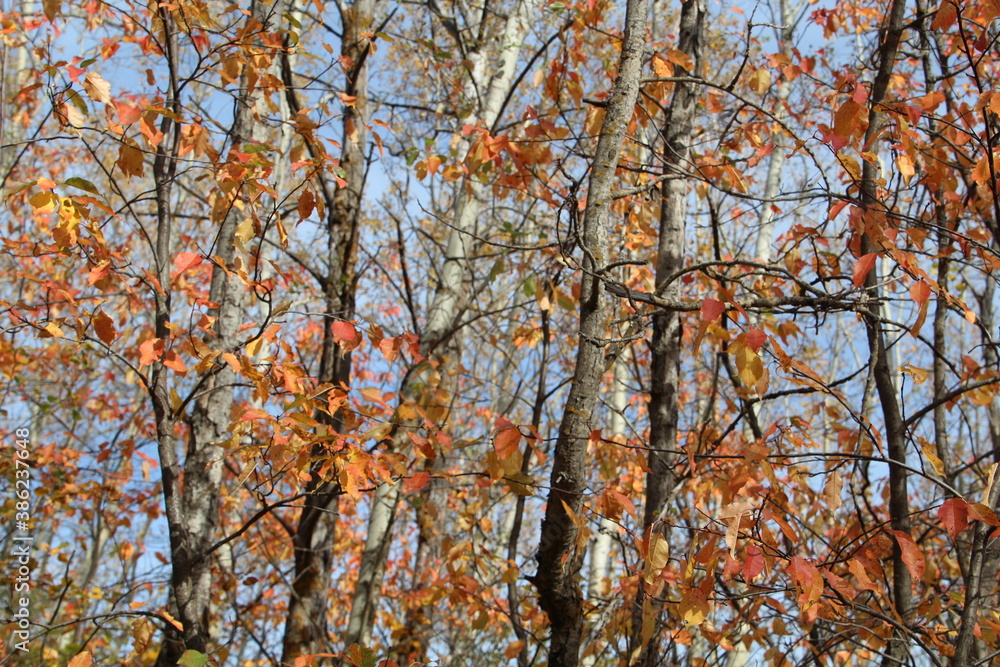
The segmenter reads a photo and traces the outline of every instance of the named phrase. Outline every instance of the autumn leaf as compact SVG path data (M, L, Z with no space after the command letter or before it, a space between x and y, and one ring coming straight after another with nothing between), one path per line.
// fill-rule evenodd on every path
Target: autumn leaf
M720 317L725 311L725 307L722 301L711 298L706 298L703 302L701 313L702 320L708 322L714 321Z
M694 73L694 64L690 56L682 50L676 49L672 49L665 54L668 60L675 65L682 67L689 73Z
M824 497L828 507L831 512L835 512L842 504L841 493L842 495L843 482L839 471L835 470L828 475L824 487Z
M660 532L653 532L650 536L647 556L645 560L645 565L643 574L643 578L646 583L650 585L654 584L669 561L670 548L667 540Z
M150 338L143 342L139 347L140 353L140 357L139 366L145 366L159 360L162 356L164 349L164 343L162 339L156 338Z
M909 571L913 580L918 581L922 578L926 564L924 554L915 543L910 535L898 530L888 530L896 539L903 562Z
M767 340L768 338L767 334L762 330L758 328L753 328L746 334L746 343L754 352L758 352Z
M425 487L431 478L430 473L422 471L413 474L404 481L404 489L408 492L415 492L419 491Z
M356 349L362 342L362 336L357 330L351 322L341 321L334 321L331 325L331 329L335 343L343 349L345 353Z
M678 606L678 611L685 624L693 626L700 626L707 618L711 610L710 605L703 591L697 588L692 588L685 593Z
M954 497L946 500L938 509L938 517L942 524L945 528L952 540L956 539L958 534L965 530L969 523L969 509L965 499Z
M742 570L742 575L744 579L748 583L763 572L765 563L761 549L753 544L749 544L746 549L746 561Z
M94 315L93 323L99 339L107 345L110 345L115 339L117 334L113 320L99 308Z
M729 548L731 557L735 558L736 554L736 549L741 521L743 516L755 509L756 504L748 500L735 501L724 507L719 514L720 519L726 520L727 529L725 535L725 543Z
M498 458L501 460L505 460L517 452L522 435L519 429L514 425L504 419L499 419L497 422L498 431L494 437L494 448Z
M815 566L801 557L792 556L788 569L795 583L799 586L801 593L798 600L801 607L805 608L819 600L822 595L824 584L823 576Z
M763 95L770 88L772 81L772 76L770 71L766 68L762 67L757 69L750 77L749 82L750 89L758 94Z
M858 259L853 270L852 278L854 286L859 288L863 286L870 272L874 266L877 257L877 253L868 253Z
M93 663L93 659L91 654L89 651L85 651L74 656L67 665L67 667L90 667Z
M144 164L143 155L141 151L134 143L131 139L124 139L120 145L119 150L119 155L116 163L126 177L139 176L144 176Z
M83 85L84 89L90 98L95 101L101 103L109 103L111 100L111 88L110 83L104 80L99 73L92 72L88 72L84 80Z
M877 593L879 589L878 585L872 579L864 565L856 559L852 558L848 563L849 569L862 589Z

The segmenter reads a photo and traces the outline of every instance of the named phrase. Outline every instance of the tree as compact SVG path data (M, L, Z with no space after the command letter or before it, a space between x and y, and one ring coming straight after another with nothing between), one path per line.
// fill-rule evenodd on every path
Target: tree
M994 271L1000 269L995 8L991 3L843 2L720 7L693 0L651 3L476 1L207 4L185 0L170 4L41 2L2 10L0 168L4 174L0 364L5 455L0 461L5 553L32 538L10 593L1 659L12 664L441 665L986 664L998 649L1000 409Z

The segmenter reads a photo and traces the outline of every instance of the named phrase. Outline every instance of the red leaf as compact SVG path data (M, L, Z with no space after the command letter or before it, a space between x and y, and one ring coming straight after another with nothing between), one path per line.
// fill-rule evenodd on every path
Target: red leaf
M759 328L752 328L747 334L746 338L747 346L751 348L753 351L758 352L768 338L767 334Z
M331 324L331 329L334 337L334 341L346 352L350 352L359 346L362 341L361 335L355 328L352 323L343 321L336 321Z
M893 530L888 531L894 535L899 546L903 562L909 571L913 580L918 581L922 578L926 565L924 555L914 541L911 536L901 531Z
M968 525L969 510L966 501L960 498L948 498L941 506L938 510L938 516L951 538L955 539Z
M746 548L746 562L742 570L744 581L749 582L761 573L764 569L764 561L761 549L755 545L751 544Z
M874 266L875 261L877 257L877 253L868 253L859 259L856 264L853 271L853 282L856 287L862 287L864 284L868 275Z
M724 313L725 309L723 302L710 298L706 298L703 303L701 314L703 321L710 322L716 320Z

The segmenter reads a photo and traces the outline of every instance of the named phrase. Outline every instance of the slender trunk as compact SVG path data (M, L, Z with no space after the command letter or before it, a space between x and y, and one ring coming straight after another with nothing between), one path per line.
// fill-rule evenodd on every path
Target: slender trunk
M579 531L573 519L580 514L587 485L586 451L591 429L591 420L605 367L603 340L606 336L610 311L601 276L613 260L611 238L611 195L620 153L638 93L646 33L648 6L647 0L628 0L619 72L602 124L590 177L581 241L584 252L581 280L579 338L575 368L556 443L548 498L537 556L538 570L533 580L539 592L539 604L548 616L551 630L549 667L574 667L578 664L583 622L581 593L578 580L583 551L577 544Z
M181 478L172 429L177 419L159 392L167 392L162 368L155 369L154 408L156 412L172 560L171 599L184 630L179 633L171 629L157 659L157 665L174 665L185 649L207 652L210 639L208 613L212 588L212 559L207 554L215 539L225 449L219 445L230 439L230 415L234 396L235 374L224 362L201 388L190 416L190 435ZM230 270L236 255L234 233L243 214L234 202L241 192L237 187L232 194L234 198L219 225L215 256L221 265L213 268L209 300L214 305L207 314L214 319L214 338L206 343L211 349L221 352L231 350L235 345L244 293L243 287L235 271ZM158 153L153 167L157 184L157 204L163 236L158 239L158 261L161 285L169 286L170 228L170 185L176 154ZM244 69L229 144L234 149L255 138L255 108L262 91L252 87L258 73L249 63ZM247 20L252 32L266 30L274 8L255 1ZM171 61L175 62L176 39L169 11L161 10L160 19L165 26ZM167 341L169 308L161 306L157 299L157 336Z
M911 533L907 471L900 464L905 464L906 454L905 432L888 352L886 348L886 336L878 305L881 297L877 271L872 269L865 279L866 298L870 301L863 312L869 343L871 372L882 410L884 437L887 444L889 460L889 508L891 529L907 535ZM877 73L871 89L868 126L864 144L872 151L885 121L882 110L904 26L906 0L893 0L880 41ZM912 617L914 606L910 573L904 562L901 547L896 543L893 552L893 598L896 611L905 623ZM861 200L865 210L878 210L882 205L878 196L876 166L865 160L862 171ZM899 664L908 653L908 637L901 636L890 639L884 655L883 665ZM874 240L866 233L862 240L862 255L879 250Z
M611 589L610 581L611 557L615 536L618 532L618 525L609 518L602 516L598 530L591 546L587 591L587 599L596 608L607 607ZM614 364L614 379L610 405L612 437L618 442L624 443L627 437L626 430L625 410L627 406L629 371L628 365L630 356L629 348L625 348ZM609 615L604 609L592 624L587 634L588 644L585 648L595 649L586 654L582 662L585 667L592 667L596 664L599 653L596 644Z
M654 316L651 352L649 412L650 424L648 467L643 524L644 535L656 529L669 539L669 521L664 521L675 484L674 464L678 422L678 386L680 374L682 324L680 312L660 311ZM664 281L682 268L684 255L687 180L685 176L694 117L701 86L689 83L678 83L663 125L664 139L664 173L672 177L662 183L660 194L660 229L656 269L657 291L664 290L665 299L679 299L679 283L664 286ZM700 65L707 10L705 0L687 0L681 8L678 48L691 58L695 71L689 74L697 75ZM660 656L653 645L643 645L643 627L656 612L654 606L646 603L646 593L641 582L633 610L632 656L638 651L639 665L655 665Z
M320 386L349 385L351 373L351 354L340 354L330 326L334 320L351 320L355 312L355 273L357 237L366 170L368 95L368 60L372 43L363 34L372 29L376 0L355 0L342 13L341 55L348 68L345 77L345 94L355 97L353 105L343 107L340 172L346 185L334 188L325 174L319 176L319 184L327 206L326 253L326 271L324 283L324 329L317 380ZM326 464L325 447L319 443L314 446L314 463L306 489L307 495L293 540L295 559L291 593L282 646L282 663L291 664L302 655L330 652L327 618L339 495L338 486L322 480L319 468ZM341 431L342 416L322 413L316 416L329 437ZM291 60L285 60L286 80L291 80Z
M432 360L438 376L446 379L454 372L458 359L456 336L466 294L465 285L468 272L468 242L475 232L486 186L475 179L464 179L458 188L444 262L440 273L438 285L428 312L427 323L420 336L420 349ZM463 122L492 129L503 110L504 103L515 82L518 58L538 5L537 0L519 0L507 19L501 39L496 69L488 69L481 49L470 52L466 62L469 72L464 92L469 99L479 99L475 112ZM387 518L374 513L370 516L365 550L353 599L348 631L344 639L346 645L361 643L371 636L374 614L380 592L396 509L400 495L397 483L384 483L376 489L381 499L375 506L386 508ZM404 401L415 401L419 392L434 392L429 363L420 368L412 369L404 379L399 392ZM424 563L431 559L431 543L435 540L433 522L424 521L419 538L425 549L418 555ZM428 485L419 503L428 508L433 502L429 494L442 492L436 486ZM465 138L460 145L457 158L463 161L471 145L471 139ZM416 620L411 618L404 623L416 628ZM366 562L370 558L380 559L378 563ZM420 423L406 425L419 428ZM487 91L481 98L479 91Z
M996 607L995 589L997 572L1000 567L1000 545L996 544L997 540L989 541L989 535L994 528L981 522L975 522L965 582L965 597L954 655L949 664L953 667L974 664L973 653L979 643L975 635L979 608L992 597L992 601L985 604L987 608ZM996 512L1000 507L1000 462L1000 402L995 397L988 406L988 426L994 462L986 485L988 490L981 501ZM991 279L987 279L987 285L981 300L981 324L985 332L996 331L993 302L995 295L995 285ZM992 340L985 340L984 344L986 361L989 366L995 368L998 361L998 356Z
M770 154L761 211L759 217L759 227L756 242L756 258L762 262L770 262L774 230L774 201L780 192L781 176L787 154L787 139L783 130L777 125L786 118L786 105L791 93L791 81L782 73L776 88L774 110L775 128L772 133L773 149ZM801 3L791 11L788 6L789 0L779 0L779 12L778 19L780 26L778 32L779 52L788 57L792 56L795 19L803 9L805 3Z

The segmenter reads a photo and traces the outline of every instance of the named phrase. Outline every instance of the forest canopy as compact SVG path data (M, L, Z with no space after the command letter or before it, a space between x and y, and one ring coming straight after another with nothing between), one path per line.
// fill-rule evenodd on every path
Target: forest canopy
M1000 4L993 0L672 0L261 0L19 1L0 6L0 520L6 597L0 598L0 662L13 665L444 667L608 667L796 665L991 665L1000 654L1000 315L1000 162Z

